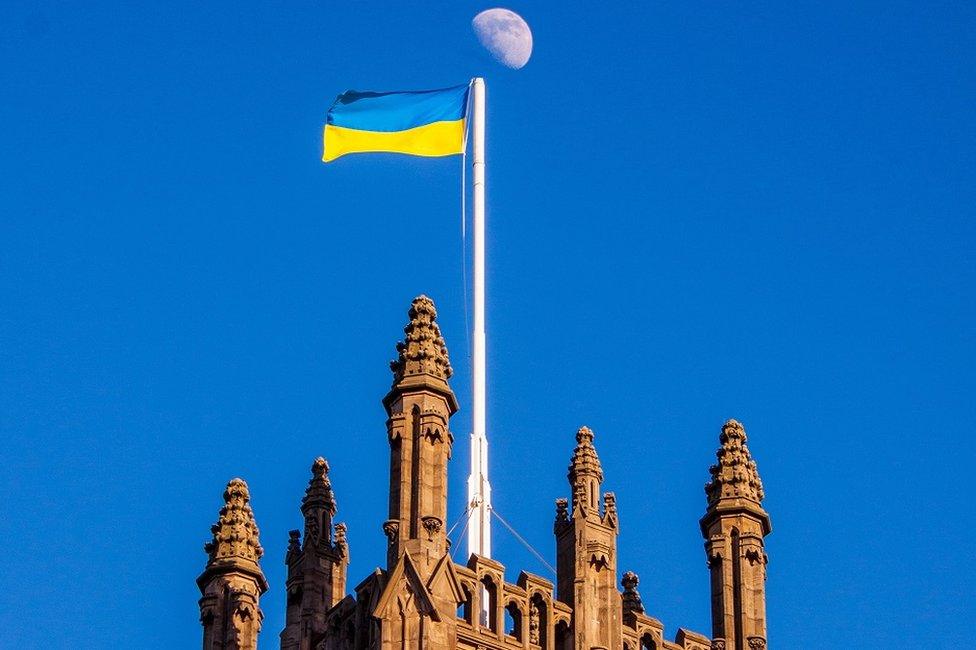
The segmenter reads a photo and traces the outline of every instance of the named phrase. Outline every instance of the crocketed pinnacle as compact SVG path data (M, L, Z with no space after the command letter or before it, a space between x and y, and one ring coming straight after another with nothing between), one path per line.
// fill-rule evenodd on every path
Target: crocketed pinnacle
M593 444L594 434L588 427L582 426L576 434L577 445L574 451L569 468L568 478L571 485L575 486L582 483L585 478L595 477L601 483L603 479L602 468Z
M718 462L710 467L711 481L704 486L710 508L724 498L745 498L760 503L765 496L756 463L752 459L746 443L746 433L742 425L734 419L730 419L724 424L720 437L721 446L716 453Z
M249 501L249 493L247 485L241 478L235 478L228 483L223 496L225 504L220 510L218 522L211 527L213 539L204 545L204 550L209 554L208 568L217 565L242 563L255 566L264 553L259 541L259 533Z
M286 564L290 565L292 561L296 558L301 551L301 531L296 529L289 531L289 541L286 556Z
M335 526L335 546L341 555L345 555L348 549L347 532L347 525L344 523L337 523Z
M328 476L329 468L327 461L321 457L317 457L313 462L311 469L312 475L302 501L301 508L305 520L304 545L320 546L329 544L331 540L332 528L332 518L338 509Z
M398 383L406 377L423 374L431 375L446 381L453 373L449 359L447 347L436 322L437 314L433 301L424 294L413 300L409 313L409 322L404 329L405 340L397 344L398 359L391 362L390 366L394 374L394 384Z
M303 513L318 509L326 511L330 516L334 516L337 510L337 505L328 475L329 465L323 457L317 457L311 467L312 477L309 482L301 507Z

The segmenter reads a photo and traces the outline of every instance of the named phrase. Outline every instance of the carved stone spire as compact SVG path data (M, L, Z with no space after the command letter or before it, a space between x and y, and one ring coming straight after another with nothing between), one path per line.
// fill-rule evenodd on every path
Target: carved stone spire
M213 535L212 540L205 544L204 549L208 554L208 569L216 565L239 565L261 573L257 563L264 551L259 542L259 533L249 501L250 497L247 485L241 478L235 478L229 482L224 493L225 506L220 509L218 522L212 526L211 531Z
M573 491L573 508L590 508L597 509L599 489L604 477L600 462L593 444L594 434L588 427L584 426L577 431L576 438L577 444L572 457L568 472L568 479Z
M207 567L197 580L202 596L199 603L204 633L203 650L255 650L263 616L259 608L259 596L269 588L258 562L264 552L259 542L259 533L249 501L250 497L246 483L237 477L228 483L223 496L225 504L220 510L218 522L211 527L212 539L203 546L208 555Z
M397 343L398 359L391 362L390 366L394 374L394 386L405 378L414 375L426 374L445 380L449 379L453 372L450 364L447 347L436 322L437 314L433 301L424 294L414 299L408 314L410 321L404 329L405 340Z
M645 612L637 587L639 583L639 576L635 573L631 571L626 571L623 576L621 583L624 588L622 596L622 605L625 615L630 612L641 614Z
M331 542L332 526L332 520L337 510L337 505L328 476L329 466L325 458L317 457L311 467L312 475L301 504L301 510L305 518L305 531L304 544L327 545Z
M281 634L280 649L285 650L311 650L325 631L324 622L326 612L344 597L348 559L345 524L332 524L338 505L329 479L329 464L323 457L317 457L311 465L311 476L301 503L301 509L304 519L304 540L299 531L291 531L286 561L288 572L286 584L288 594L285 627Z
M388 416L387 433L391 454L389 518L382 527L388 538L387 570L393 571L404 552L411 553L423 572L430 568L446 554L447 488L447 465L452 453L453 435L449 429L449 419L458 409L458 402L447 381L452 375L447 348L436 321L437 312L432 301L423 295L413 300L408 312L409 321L405 328L405 340L397 344L398 359L390 363L395 382L383 401Z
M569 467L568 478L572 493L571 509L566 513L564 501L557 501L556 522L554 526L557 555L557 598L573 608L572 636L575 648L623 648L620 625L622 613L620 593L617 586L617 536L619 531L615 497L610 493L605 494L601 513L600 489L604 474L593 443L594 433L584 425L576 434L576 444Z
M712 636L714 640L724 642L729 649L742 650L765 647L766 633L765 590L767 556L764 547L764 537L771 532L771 520L762 506L764 491L756 465L746 444L746 434L742 424L731 418L722 427L716 465L710 466L711 479L705 486L708 503L705 515L700 521L711 578L712 604Z
M710 467L711 480L705 487L709 507L714 506L720 499L735 498L744 498L760 503L764 497L763 487L758 472L756 463L752 458L746 443L747 437L743 427L737 420L729 419L723 427L720 436L721 446L716 454L718 462Z

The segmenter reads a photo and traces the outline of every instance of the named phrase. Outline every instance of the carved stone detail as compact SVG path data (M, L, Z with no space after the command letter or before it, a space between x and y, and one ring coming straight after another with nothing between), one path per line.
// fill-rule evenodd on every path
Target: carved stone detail
M540 615L537 603L534 600L530 602L529 611L529 643L535 645L539 645L541 641L540 632Z
M289 531L289 541L286 556L286 564L289 564L297 558L301 551L301 531L296 529Z
M745 558L753 565L761 563L765 563L765 555L761 549L751 548L744 551Z
M422 295L415 298L409 311L410 322L404 329L405 339L397 344L398 359L391 362L390 367L394 374L394 385L409 375L428 374L446 380L453 374L446 345L436 321L437 313L433 302L426 296Z
M228 483L223 495L225 504L220 511L218 521L211 528L213 537L204 547L208 555L207 566L197 580L202 596L199 602L204 634L204 650L255 650L262 617L259 607L259 596L269 588L258 563L263 553L259 540L259 533L250 504L250 497L246 483L238 477Z
M606 522L611 525L616 526L618 517L615 493L611 492L604 493L604 509Z
M569 521L568 508L568 499L564 498L558 498L555 500L556 510L556 517L555 519L557 523L567 522Z
M422 527L427 531L428 539L432 539L442 528L443 523L441 519L435 516L425 516L421 518Z
M397 538L399 531L399 520L387 520L383 525L383 531L387 538L390 545L394 544Z
M584 425L578 431L576 435L577 446L574 451L568 471L569 482L573 489L573 508L587 509L589 505L589 493L592 481L602 483L604 477L601 465L595 449L593 445L594 435L593 431Z
M313 546L326 547L331 543L331 521L337 510L337 505L328 475L329 465L323 457L317 457L311 467L312 475L301 504L301 509L305 519L305 527L304 544Z
M640 577L632 571L618 573L619 510L614 493L602 493L603 472L591 429L580 426L568 471L570 497L555 500L556 577L554 581L523 571L515 585L505 581L503 565L478 555L458 565L446 539L448 467L454 437L449 425L458 405L448 382L453 372L432 301L424 296L414 299L392 369L395 384L383 400L390 443L390 519L381 525L389 543L385 569L377 568L350 593L345 589L349 549L347 526L333 522L337 507L325 458L316 458L301 506L305 529L288 532L285 630L280 635L280 650L346 650L370 647L496 650L507 647L540 650L573 646L579 650L639 650L644 647L705 650L766 650L765 563L764 537L771 527L762 506L763 488L741 424L731 419L722 427L721 444L705 490L710 506L700 521L711 577L714 639L680 628L672 642L665 641L661 623L648 615L639 592ZM237 478L227 485L224 507L207 546L208 566L201 578L200 618L204 625L204 650L255 650L262 617L258 599L268 587L257 563L262 553L245 483ZM506 626L506 610L516 622L514 629Z
M236 478L229 482L224 493L225 506L220 510L218 522L212 526L211 531L213 536L211 541L205 544L204 549L209 554L209 563L236 558L257 562L262 556L264 551L259 542L259 531L254 519L253 512L249 504L249 494L247 485L241 478Z
M723 559L724 539L721 535L717 535L710 538L705 544L707 566L711 569L718 568L721 564Z
M335 530L335 537L334 546L337 552L341 555L346 555L348 546L347 539L347 525L344 523L337 523L334 528Z
M717 463L710 467L711 480L705 486L708 505L700 524L705 541L706 556L711 572L713 635L739 650L761 650L765 648L765 567L767 559L764 548L764 538L771 530L771 522L761 503L765 496L757 465L751 456L744 427L733 418L723 424L720 435L720 446L716 454ZM734 644L728 639L734 632ZM753 636L743 634L743 629Z
M643 614L645 610L639 593L637 589L639 582L639 576L630 570L624 573L621 583L624 588L622 596L622 603L623 611Z
M747 438L744 427L734 419L730 419L725 424L720 435L721 446L716 454L718 462L709 469L712 478L705 488L709 506L713 505L723 498L745 497L759 503L764 497L764 492L756 464L752 457L746 444Z

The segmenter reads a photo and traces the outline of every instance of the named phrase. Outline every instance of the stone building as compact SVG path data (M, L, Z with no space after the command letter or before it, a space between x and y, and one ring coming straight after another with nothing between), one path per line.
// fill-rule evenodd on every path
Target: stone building
M345 525L334 522L337 506L324 458L315 459L301 507L305 531L291 531L287 550L286 623L280 634L280 650L404 650L408 649L537 650L761 650L766 648L764 537L771 531L769 517L762 507L763 488L741 424L731 419L721 429L717 459L706 487L707 507L700 521L711 582L712 629L710 636L679 628L674 640L665 640L663 624L644 611L634 572L618 574L617 543L619 524L614 494L600 492L604 477L590 428L579 428L568 471L569 497L555 500L556 584L523 570L514 583L506 581L504 565L493 559L472 555L464 565L452 562L447 535L447 474L454 438L448 424L459 405L448 383L452 371L433 303L423 295L412 302L404 342L398 343L391 390L383 399L390 452L389 518L381 525L389 543L385 564L347 590L348 551ZM245 482L236 478L228 484L218 522L212 527L213 539L205 547L209 559L198 581L204 650L255 650L262 617L258 599L269 589L258 562L263 554Z

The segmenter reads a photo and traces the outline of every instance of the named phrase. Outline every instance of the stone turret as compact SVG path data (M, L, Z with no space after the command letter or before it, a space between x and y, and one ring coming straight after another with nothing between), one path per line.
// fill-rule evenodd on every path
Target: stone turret
M304 536L297 530L291 531L286 561L288 567L286 625L281 634L281 650L312 650L325 631L325 613L345 596L346 574L349 561L344 524L332 524L338 506L328 477L329 467L326 459L319 457L311 465L312 474L300 507L304 518Z
M391 453L391 482L389 519L383 526L389 540L388 568L392 568L404 551L410 550L416 560L427 563L441 557L447 548L444 526L446 519L447 464L451 454L453 437L448 427L448 420L458 409L457 401L447 382L452 374L447 348L437 323L434 303L425 295L415 298L408 313L409 321L404 329L405 339L397 344L398 358L389 363L394 376L392 388L383 401L389 417L387 424Z
M555 530L557 550L557 596L573 608L572 635L580 648L620 648L622 644L621 631L621 597L616 585L618 519L614 494L604 494L601 508L600 494L603 472L593 443L594 434L588 427L581 427L576 434L577 443L568 471L568 479L572 492L572 504L568 512L565 500L558 500Z
M711 480L706 484L707 510L700 522L711 576L713 638L717 647L733 650L764 650L766 646L765 587L767 558L764 548L764 537L771 532L770 518L762 507L764 493L757 466L748 449L745 429L737 420L729 419L722 428L716 464L710 467Z
M228 483L223 496L225 504L220 510L218 522L211 529L213 537L203 548L209 554L206 568L196 581L203 595L199 602L201 622L204 628L203 650L255 650L263 616L259 606L259 598L269 588L258 562L264 552L259 542L259 533L249 501L250 497L247 485L243 480L236 478Z
M436 321L437 313L433 302L424 295L414 299L408 313L409 321L404 329L405 339L396 346L399 357L389 364L394 375L392 388L382 402L388 415L387 432L390 448L390 486L389 517L382 527L388 539L387 581L372 613L390 635L388 649L456 647L456 610L463 597L448 550L445 524L447 516L447 472L453 441L448 419L458 410L458 403L447 381L452 373L447 348Z

